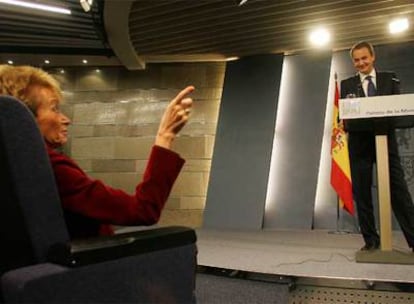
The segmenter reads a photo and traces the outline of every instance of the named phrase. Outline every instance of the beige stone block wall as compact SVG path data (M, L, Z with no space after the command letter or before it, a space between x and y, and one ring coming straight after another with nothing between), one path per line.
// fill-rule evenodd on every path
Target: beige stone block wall
M189 123L181 132L173 147L187 161L173 188L161 218L159 225L184 225L192 227L201 227L204 210L213 149L225 70L225 63L177 63L175 64L149 64L145 71L128 71L121 67L91 68L74 68L66 69L64 74L52 71L62 84L66 102L62 108L72 121L70 140L64 151L72 157L91 177L99 179L112 186L132 193L142 177L162 114L169 101L184 87L191 84L195 86L197 90L193 93L194 105Z

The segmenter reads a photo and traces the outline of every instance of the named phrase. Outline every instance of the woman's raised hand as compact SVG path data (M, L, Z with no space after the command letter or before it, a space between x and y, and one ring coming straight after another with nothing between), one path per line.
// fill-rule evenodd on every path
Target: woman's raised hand
M194 86L189 86L184 89L170 102L165 111L162 117L157 134L155 142L156 145L169 149L170 149L172 143L176 136L188 121L193 101L188 95L195 90Z

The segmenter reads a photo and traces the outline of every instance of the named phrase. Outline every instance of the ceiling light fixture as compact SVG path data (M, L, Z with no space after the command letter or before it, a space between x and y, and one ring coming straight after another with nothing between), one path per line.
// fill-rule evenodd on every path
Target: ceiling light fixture
M89 62L85 59L83 59L82 62L83 64L87 64Z
M407 30L409 27L409 23L407 18L401 18L393 20L389 24L389 30L391 34L395 34L400 33Z
M93 4L93 0L80 0L80 3L82 7L85 12L89 12Z
M44 60L45 65L46 64L50 64L50 61L46 59L47 60Z
M8 60L7 62L9 65L13 65L14 62L12 60Z
M239 6L241 6L245 4L248 0L241 0L239 4Z
M71 14L70 10L54 6L29 2L25 1L15 0L0 0L0 4L5 4L17 6L34 9L40 10L57 13L70 15Z
M323 28L319 28L311 32L310 36L309 37L310 40L313 45L320 47L324 46L329 43L330 39L330 34L327 30Z

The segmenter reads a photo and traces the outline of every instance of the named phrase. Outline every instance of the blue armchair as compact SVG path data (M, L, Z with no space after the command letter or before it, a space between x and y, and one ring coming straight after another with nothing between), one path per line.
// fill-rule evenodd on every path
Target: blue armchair
M196 268L196 236L194 230L186 227L166 227L71 242L66 227L53 175L43 140L33 116L24 104L10 97L0 95L0 189L2 194L0 204L0 239L3 257L0 264L1 286L1 298L3 302L22 303L159 303L194 303L195 276Z

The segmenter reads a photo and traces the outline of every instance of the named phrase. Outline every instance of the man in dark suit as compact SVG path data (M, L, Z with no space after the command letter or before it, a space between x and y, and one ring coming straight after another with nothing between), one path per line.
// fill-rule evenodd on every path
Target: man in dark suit
M366 245L361 250L371 250L379 248L380 240L376 229L371 192L373 164L376 160L375 149L375 134L371 132L349 132L349 148L353 194L356 203L360 228ZM341 98L374 96L400 94L399 81L394 72L381 72L374 69L375 55L373 47L369 42L359 42L352 47L350 53L357 75L341 81ZM387 134L388 140L391 198L392 208L410 248L414 248L414 206L405 179L398 152L398 148L394 130Z

